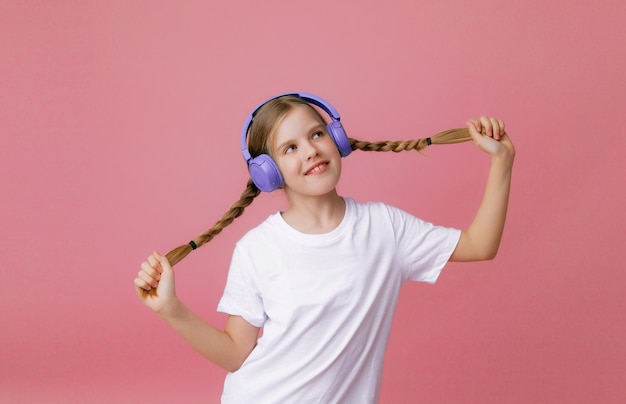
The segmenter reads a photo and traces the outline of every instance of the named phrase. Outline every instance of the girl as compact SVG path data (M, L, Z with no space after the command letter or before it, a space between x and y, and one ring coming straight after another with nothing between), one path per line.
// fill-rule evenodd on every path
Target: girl
M155 252L143 263L134 284L142 301L168 323L194 348L207 359L228 370L222 397L223 402L248 403L319 403L342 402L374 403L378 401L383 361L400 287L407 280L434 283L446 262L494 259L499 246L505 221L515 149L506 134L503 120L485 117L469 120L466 130L449 132L414 142L365 143L348 138L342 128L336 110L322 99L310 94L299 93L278 96L265 102L248 117L242 131L242 150L252 176L241 198L211 230L164 256ZM491 165L483 199L471 225L463 230L434 226L396 208L380 203L361 203L339 195L336 188L341 172L341 157L349 154L352 149L397 151L423 148L432 143L452 143L465 140L468 132L475 144L491 158ZM204 244L242 213L260 191L269 191L281 187L290 202L288 208L271 216L237 242L232 258L227 283L217 310L229 314L224 330L209 325L186 307L175 294L173 265L198 246ZM330 114L332 122L327 124L316 106Z

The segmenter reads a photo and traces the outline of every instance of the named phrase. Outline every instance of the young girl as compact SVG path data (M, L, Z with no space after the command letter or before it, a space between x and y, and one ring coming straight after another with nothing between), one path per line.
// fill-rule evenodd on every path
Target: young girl
M505 221L515 148L506 134L503 121L486 117L467 121L467 128L474 143L491 158L491 165L483 199L471 225L463 231L432 225L396 208L380 203L361 203L338 194L336 188L341 172L342 158L354 149L395 151L424 148L432 143L451 143L466 140L467 131L454 131L413 142L365 143L347 137L340 123L337 111L324 100L310 94L299 93L279 96L265 102L248 117L242 131L242 150L249 167L251 179L241 198L211 230L164 256L155 252L143 263L134 284L142 301L168 323L194 348L207 359L228 370L222 397L223 402L244 403L375 403L379 397L383 361L400 288L405 281L435 282L446 262L494 259L498 249ZM228 280L217 310L229 314L224 330L209 325L188 309L175 294L173 265L190 251L205 243L242 213L260 191L271 191L280 187L288 198L289 208L271 216L237 242L232 258ZM332 122L327 124L318 107L330 115Z

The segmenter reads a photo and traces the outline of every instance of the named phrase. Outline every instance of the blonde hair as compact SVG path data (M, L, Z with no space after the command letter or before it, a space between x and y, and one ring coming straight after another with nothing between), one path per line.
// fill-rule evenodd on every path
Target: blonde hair
M270 101L261 107L255 116L249 131L248 146L251 156L254 157L264 153L269 155L268 146L270 137L288 112L298 106L304 106L314 111L316 118L325 125L325 120L316 108L300 98L292 96L284 96ZM248 179L246 187L240 197L221 218L207 231L194 238L188 243L175 248L165 255L172 266L176 265L192 251L206 244L237 218L242 215L245 210L261 192L256 186L251 179ZM431 137L405 141L390 141L368 142L349 138L352 150L387 152L385 151L397 152L414 150L418 152L432 144L453 144L468 141L472 139L467 128L459 128L440 132ZM149 295L156 294L156 288L142 293Z

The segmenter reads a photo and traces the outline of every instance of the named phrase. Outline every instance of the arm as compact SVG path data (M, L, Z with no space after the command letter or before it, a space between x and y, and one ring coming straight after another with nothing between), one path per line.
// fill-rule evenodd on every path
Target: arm
M175 293L174 273L167 259L155 252L141 266L141 270L135 280L135 287L142 301L163 319L191 345L195 350L215 364L231 372L236 371L248 356L256 344L259 328L255 327L239 316L229 316L224 330L211 326L195 314L178 299ZM149 290L157 287L157 292L156 296L141 294L141 290Z
M515 151L512 143L504 130L504 122L493 118L481 117L480 120L470 120L467 124L471 135L478 148L487 153L491 159L491 164L483 198L478 210L472 222L468 228L462 231L458 244L449 261L473 261L493 259L497 253L503 232L507 210Z

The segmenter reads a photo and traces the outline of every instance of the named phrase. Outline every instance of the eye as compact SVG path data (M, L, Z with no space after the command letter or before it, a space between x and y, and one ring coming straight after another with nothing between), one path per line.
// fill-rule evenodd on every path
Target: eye
M294 151L295 151L296 147L296 146L292 144L292 145L287 146L284 150L284 154L290 153Z
M322 131L318 131L314 133L312 137L314 138L312 139L316 139L323 136L324 134L324 132Z

